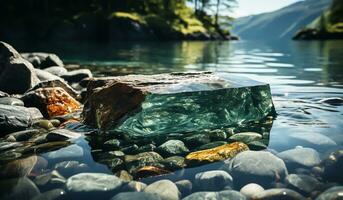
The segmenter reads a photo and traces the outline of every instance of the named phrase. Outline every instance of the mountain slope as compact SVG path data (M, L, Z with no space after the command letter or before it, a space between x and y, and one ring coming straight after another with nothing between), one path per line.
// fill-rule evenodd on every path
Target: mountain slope
M298 2L273 12L239 18L234 22L232 31L234 34L239 36L243 39L268 39L272 40L279 39L291 39L298 30L304 27L310 23L315 19L326 9L330 6L332 0L307 0Z

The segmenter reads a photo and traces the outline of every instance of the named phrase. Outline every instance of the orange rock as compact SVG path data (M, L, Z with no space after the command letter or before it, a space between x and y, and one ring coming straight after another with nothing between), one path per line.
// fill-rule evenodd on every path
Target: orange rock
M170 171L157 167L153 166L145 166L137 170L136 175L135 177L138 178L144 178L148 177L161 175L171 173Z
M70 95L61 87L51 87L49 88L40 88L30 92L26 94L23 98L25 105L29 106L33 106L39 108L44 116L50 117L67 114L75 111L80 108L81 104Z
M219 161L235 157L237 154L243 151L249 150L248 146L246 144L239 142L233 142L235 143L227 144L210 149L209 149L193 152L187 155L185 161L188 166L204 164Z

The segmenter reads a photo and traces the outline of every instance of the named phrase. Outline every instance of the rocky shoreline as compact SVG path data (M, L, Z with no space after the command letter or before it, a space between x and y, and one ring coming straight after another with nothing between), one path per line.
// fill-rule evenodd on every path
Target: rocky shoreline
M280 153L268 148L269 134L273 121L273 116L267 117L260 121L249 123L244 126L209 129L189 133L161 135L147 139L127 138L125 134L109 131L100 131L82 123L81 111L89 93L87 87L93 75L88 69L80 69L69 71L57 55L44 53L20 54L8 44L0 42L0 186L0 199L7 199L111 199L115 200L132 199L154 199L173 200L184 199L188 200L199 199L340 199L343 191L341 170L343 163L343 151L336 142L321 134L294 134L294 141L306 142L314 148L295 146ZM113 173L107 173L87 164L88 155L99 164L103 164ZM319 146L328 150L327 154L322 156L313 146ZM90 156L82 146L85 140L91 146Z

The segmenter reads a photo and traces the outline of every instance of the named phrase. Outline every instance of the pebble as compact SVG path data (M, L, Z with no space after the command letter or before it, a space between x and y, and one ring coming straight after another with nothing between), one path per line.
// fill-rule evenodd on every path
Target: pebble
M222 170L211 170L213 171L208 171L199 173L195 175L195 185L197 190L200 191L219 191L223 189L224 187L229 186L231 187L232 185L233 180L230 174Z
M12 142L13 142L16 141L25 141L29 139L34 135L39 133L40 131L37 129L28 129L30 130L25 130L12 133L8 135L7 134L6 140L8 140L13 137L14 139L14 141L13 140L12 138Z
M122 189L122 191L138 192L140 192L144 190L147 186L146 184L138 181L131 181L127 183Z
M46 158L47 160L51 159L60 160L58 159L65 160L72 159L81 158L84 156L84 152L83 148L77 145L78 144L73 144L66 147L53 151L42 154L42 156ZM57 144L60 142L54 142ZM48 142L47 144L49 144ZM62 142L61 144L63 144Z
M19 99L10 97L3 97L1 98L0 99L0 104L6 105L19 106L24 106L24 102Z
M40 194L34 197L32 200L52 200L63 199L64 195L65 197L66 192L62 189L57 188L57 189L50 190Z
M144 190L144 192L155 194L161 197L162 200L179 200L180 198L179 190L175 184L169 180L159 180L147 186Z
M234 186L241 187L249 183L254 182L264 187L268 186L274 181L283 180L287 176L288 172L284 161L277 157L271 153L266 151L245 151L238 154L237 156L230 160L226 160L224 168L232 175L234 182Z
M124 193L120 193L110 199L113 200L133 200L137 199L142 200L161 200L161 199L158 195L150 193L140 192L122 192Z
M304 132L300 133L296 132L297 133L291 133L287 136L289 137L289 141L287 141L287 143L291 143L294 145L300 145L316 149L324 149L333 147L337 146L336 142L334 141L330 138L322 134L313 132Z
M196 149L196 151L207 150L205 149L210 149L220 146L227 144L227 142L223 141L214 141L216 142L212 142L207 144L202 145Z
M185 158L180 156L172 156L167 158L162 161L161 160L161 164L163 164L167 169L172 170L176 170L181 169L185 167Z
M343 173L341 173L341 171L343 168L343 150L338 150L336 151L331 153L328 157L323 160L322 164L324 165L323 168L323 178L329 181L338 182L342 184L343 184Z
M189 151L189 150L182 141L178 140L170 140L166 142L159 146L156 150L159 154L163 156L167 156L184 155L188 153Z
M262 138L262 135L258 133L254 132L240 132L242 133L237 133L233 135L230 138L229 136L229 141L234 142L236 141L245 143L246 144L247 144L254 141L259 140L263 139Z
M250 183L246 185L240 189L240 193L241 193L247 197L247 198L251 199L253 195L254 195L263 191L264 191L264 188L261 186L257 184L253 183Z
M308 196L311 192L315 190L321 186L320 182L315 178L311 176L307 175L299 174L290 174L285 178L285 182L289 188L294 190L306 196Z
M184 198L183 200L247 200L247 198L242 194L236 191L232 190L225 190L227 191L215 192L196 192Z
M332 187L326 190L317 197L316 200L342 200L343 198L343 186L334 186L336 187Z
M40 120L34 123L34 125L39 127L42 128L46 129L47 130L54 128L53 124L48 120L44 119L42 120Z
M180 180L176 182L175 183L175 184L180 192L182 196L183 197L184 197L190 194L192 191L193 186L191 181L187 180Z

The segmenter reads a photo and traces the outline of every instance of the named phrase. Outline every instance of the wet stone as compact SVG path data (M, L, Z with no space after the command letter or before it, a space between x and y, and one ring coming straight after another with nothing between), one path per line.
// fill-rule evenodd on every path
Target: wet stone
M153 144L149 144L141 146L136 150L137 152L138 153L147 152L151 151L155 151L157 147Z
M144 200L162 200L158 195L150 193L140 192L122 192L124 193L120 193L110 199L113 200L131 200L135 199Z
M46 68L53 66L63 66L63 62L62 61L56 54L39 52L34 52L30 53L21 53L21 56L27 60L31 63L37 68L45 69Z
M259 140L263 139L262 138L262 135L258 133L252 132L241 132L243 133L239 133L232 135L229 139L229 141L234 142L232 141L237 141L242 142L246 144L247 144L254 141Z
M211 141L223 141L227 139L227 134L224 130L220 129L216 129L214 130L210 130L208 133L210 137Z
M291 200L305 200L305 197L304 197L300 194L292 190L283 188L279 188L281 189L271 189L265 190L256 194L252 196L252 199L257 200L279 200L286 200L284 199Z
M235 156L241 152L249 150L249 148L243 143L236 142L234 143L228 144L217 147L210 149L193 152L187 155L185 161L187 165L197 165L215 162L235 157Z
M228 143L224 141L214 141L216 142L212 142L207 144L202 145L199 147L195 149L195 151L199 151L203 150L210 149L220 146L225 145Z
M263 140L260 141L254 141L250 142L247 144L250 150L254 150L257 151L267 149L268 145L267 147L268 142L267 140L264 144Z
M191 149L202 145L207 144L211 142L210 136L207 134L194 134L190 136L188 136L183 138L183 140L187 146L188 147Z
M316 200L339 200L343 199L343 186L334 186L336 187L332 187L326 190L317 197Z
M26 93L22 98L26 106L37 107L42 113L46 117L50 117L67 114L73 112L77 111L80 107L80 103L67 93L63 88L59 87L52 88L39 88L33 91Z
M290 174L285 178L285 182L288 186L290 188L306 196L307 196L321 185L319 181L315 178L311 176L307 175L295 174Z
M162 200L179 200L180 198L179 190L175 184L169 180L159 180L147 186L144 190L144 192L149 193L155 194L161 197Z
M117 176L100 173L81 173L68 178L68 179L66 183L66 189L68 193L74 194L87 199L90 199L90 197L96 198L98 195L109 196L113 195L117 191L120 189L123 183Z
M0 103L0 128L2 136L11 132L13 132L23 130L31 126L32 124L32 118L30 113L27 109L20 106L16 106L2 105Z
M165 157L166 156L184 155L188 153L189 151L188 149L182 141L178 140L170 140L166 142L159 146L156 150L159 154Z
M328 157L323 160L322 164L324 168L323 169L323 178L330 181L334 181L343 184L343 175L341 172L341 171L343 168L343 150L337 150L329 155Z
M25 141L29 139L34 135L39 133L40 131L37 129L29 129L31 130L27 130L15 132L8 135L7 136L6 138L13 137L15 141Z
M125 182L129 182L133 180L133 178L131 174L125 170L121 170L117 172L116 175L117 177L121 179L121 180Z
M329 148L337 146L336 142L334 141L330 138L329 137L319 133L311 132L303 132L301 133L297 132L295 133L291 133L288 135L289 139L288 143L291 143L295 145L299 145L308 147L312 148L317 149Z
M152 136L160 134L164 134L186 132L194 132L206 129L214 129L237 124L258 121L269 115L274 115L275 112L271 96L269 85L257 82L246 78L224 73L198 72L190 73L179 73L152 75L130 75L126 76L101 78L90 81L88 89L89 97L83 111L85 118L85 123L101 129L109 129L126 133L132 137L139 137ZM123 118L127 113L132 113L127 117ZM211 101L211 106L207 103Z
M36 196L40 194L40 192L36 185L28 178L26 177L21 177L23 178L15 179L1 179L0 182L0 199L3 200L29 200Z
M165 167L166 168L170 170L176 170L181 169L185 167L185 158L180 156L174 156L166 158L162 161L161 162Z
M224 171L220 170L211 170L213 171L208 171L199 173L195 175L195 182L196 190L201 191L219 191L223 190L224 187L228 186L232 186L233 179L232 179L231 175Z
M163 161L163 159L158 153L154 152L143 152L145 153L140 153L136 155L126 155L124 160L125 160L127 168L129 171L131 173L140 168L146 166L157 166L155 165L162 161Z
M269 152L263 151L245 151L237 155L237 156L230 160L225 161L225 166L228 171L233 178L235 187L241 187L249 183L253 182L259 184L264 187L269 186L274 181L283 180L287 176L288 172L284 161Z
M48 184L56 186L56 187L61 186L66 182L66 180L58 171L54 170L52 171L47 173L41 174L37 176L33 179L33 181L37 186L42 187ZM58 179L60 180L59 184L56 184L56 181ZM53 184L54 179L55 181Z
M2 97L4 98L0 98L0 104L7 105L20 106L24 106L24 102L19 99L15 98L7 97Z
M50 128L54 128L53 124L48 120L44 119L42 120L40 120L34 123L35 126L46 129L47 130L52 129Z
M246 185L240 189L240 193L241 193L247 197L247 198L251 199L253 195L254 195L263 191L264 191L264 188L261 186L257 184L253 183L250 183Z
M84 163L80 163L79 161L63 161L56 164L55 165L54 169L59 173L64 176L68 177L72 175L80 173L87 172L91 171L88 165Z
M48 141L61 141L70 139L74 139L78 138L82 136L80 133L72 131L65 129L57 129L50 131L46 137Z
M123 169L124 165L124 161L122 159L118 158L114 158L107 160L101 162L104 162L112 171L116 171L122 169Z
M138 145L134 144L133 145L127 146L123 148L120 149L121 151L127 154L131 154L137 152L139 148Z
M64 195L65 197L66 192L62 189L52 189L54 190L47 191L36 196L31 200L52 200L63 199Z
M82 79L87 78L89 78L94 77L89 69L78 69L76 70L70 71L61 76L63 79L71 83L79 83Z
M115 150L120 148L121 143L120 140L116 139L110 139L112 140L108 140L104 142L104 148L107 149Z
M319 154L316 150L311 148L307 148L297 147L297 148L284 151L277 154L277 156L284 160L289 170L301 167L311 168L312 167L319 164L321 161Z
M175 182L175 184L180 192L182 196L183 197L184 197L190 194L192 191L193 186L191 181L187 180L182 180Z
M136 192L140 192L144 190L147 186L146 184L138 181L131 181L125 185L121 190L124 191Z
M64 67L58 66L53 66L49 67L43 70L46 71L52 74L57 76L61 76L67 73L68 72Z
M15 178L27 176L33 169L37 162L37 156L33 155L28 157L14 160L9 162L4 165L1 165L0 168L0 177L1 179L8 178Z
M84 156L84 152L83 148L75 144L68 146L61 149L60 149L42 154L43 157L47 158L47 160L51 159L54 160L58 160L62 159L63 160L81 158ZM63 144L62 142L55 142L56 145Z
M207 200L211 199L216 200L214 199L227 200L247 200L247 198L245 196L238 192L233 190L225 190L227 191L215 192L196 192L184 198L183 200Z

